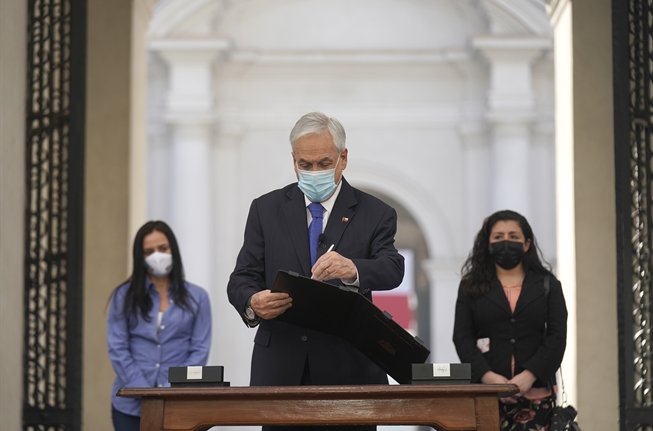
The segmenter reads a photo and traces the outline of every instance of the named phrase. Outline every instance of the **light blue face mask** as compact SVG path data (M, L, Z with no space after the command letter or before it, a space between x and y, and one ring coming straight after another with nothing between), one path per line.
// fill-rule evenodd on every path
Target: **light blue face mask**
M322 202L330 197L336 189L337 185L335 182L335 171L340 160L339 154L338 159L335 167L331 169L316 171L308 171L297 168L299 179L298 185L301 191L313 202Z

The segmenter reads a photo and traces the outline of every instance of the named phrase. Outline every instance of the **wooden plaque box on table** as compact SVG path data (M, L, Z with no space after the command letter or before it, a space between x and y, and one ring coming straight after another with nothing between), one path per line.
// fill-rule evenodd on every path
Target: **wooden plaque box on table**
M426 425L440 431L499 431L498 397L518 392L517 385L438 385L432 386L418 385L318 386L197 388L123 388L118 391L119 396L142 397L141 431L203 431L217 425Z

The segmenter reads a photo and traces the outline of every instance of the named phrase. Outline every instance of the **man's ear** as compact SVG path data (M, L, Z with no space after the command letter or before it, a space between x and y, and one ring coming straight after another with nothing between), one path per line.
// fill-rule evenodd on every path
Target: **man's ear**
M343 170L346 168L347 164L348 149L346 148L344 148L340 155L341 159L342 159L341 164L341 169Z
M294 152L291 152L292 159L293 163L293 169L295 172L296 176L298 176L297 166L297 162L294 155Z

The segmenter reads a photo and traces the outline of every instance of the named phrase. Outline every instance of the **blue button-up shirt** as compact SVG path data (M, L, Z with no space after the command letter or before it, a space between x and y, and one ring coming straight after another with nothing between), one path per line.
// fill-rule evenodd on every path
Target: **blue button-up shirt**
M108 352L116 377L113 387L112 404L117 410L129 415L140 416L141 408L141 399L120 397L115 395L120 387L137 388L169 386L168 379L168 367L173 366L205 366L208 358L211 338L211 318L210 303L207 291L186 281L185 286L189 294L189 301L193 312L186 311L176 305L169 292L169 308L163 313L160 325L158 323L158 314L160 307L160 297L154 285L148 278L146 282L146 288L152 300L153 306L149 314L150 322L145 321L140 314L136 320L123 316L122 311L125 296L129 283L118 288L110 302L107 330Z

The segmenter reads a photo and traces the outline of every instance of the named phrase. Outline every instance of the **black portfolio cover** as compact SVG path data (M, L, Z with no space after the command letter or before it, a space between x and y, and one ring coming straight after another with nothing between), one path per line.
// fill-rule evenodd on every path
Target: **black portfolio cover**
M293 306L275 319L299 326L338 336L348 341L399 383L410 383L412 375L411 364L416 363L424 363L430 352L418 338L414 337L393 320L387 312L383 312L364 296L343 286L339 287L311 279L289 271L279 271L272 289L275 292L287 292L293 299Z

